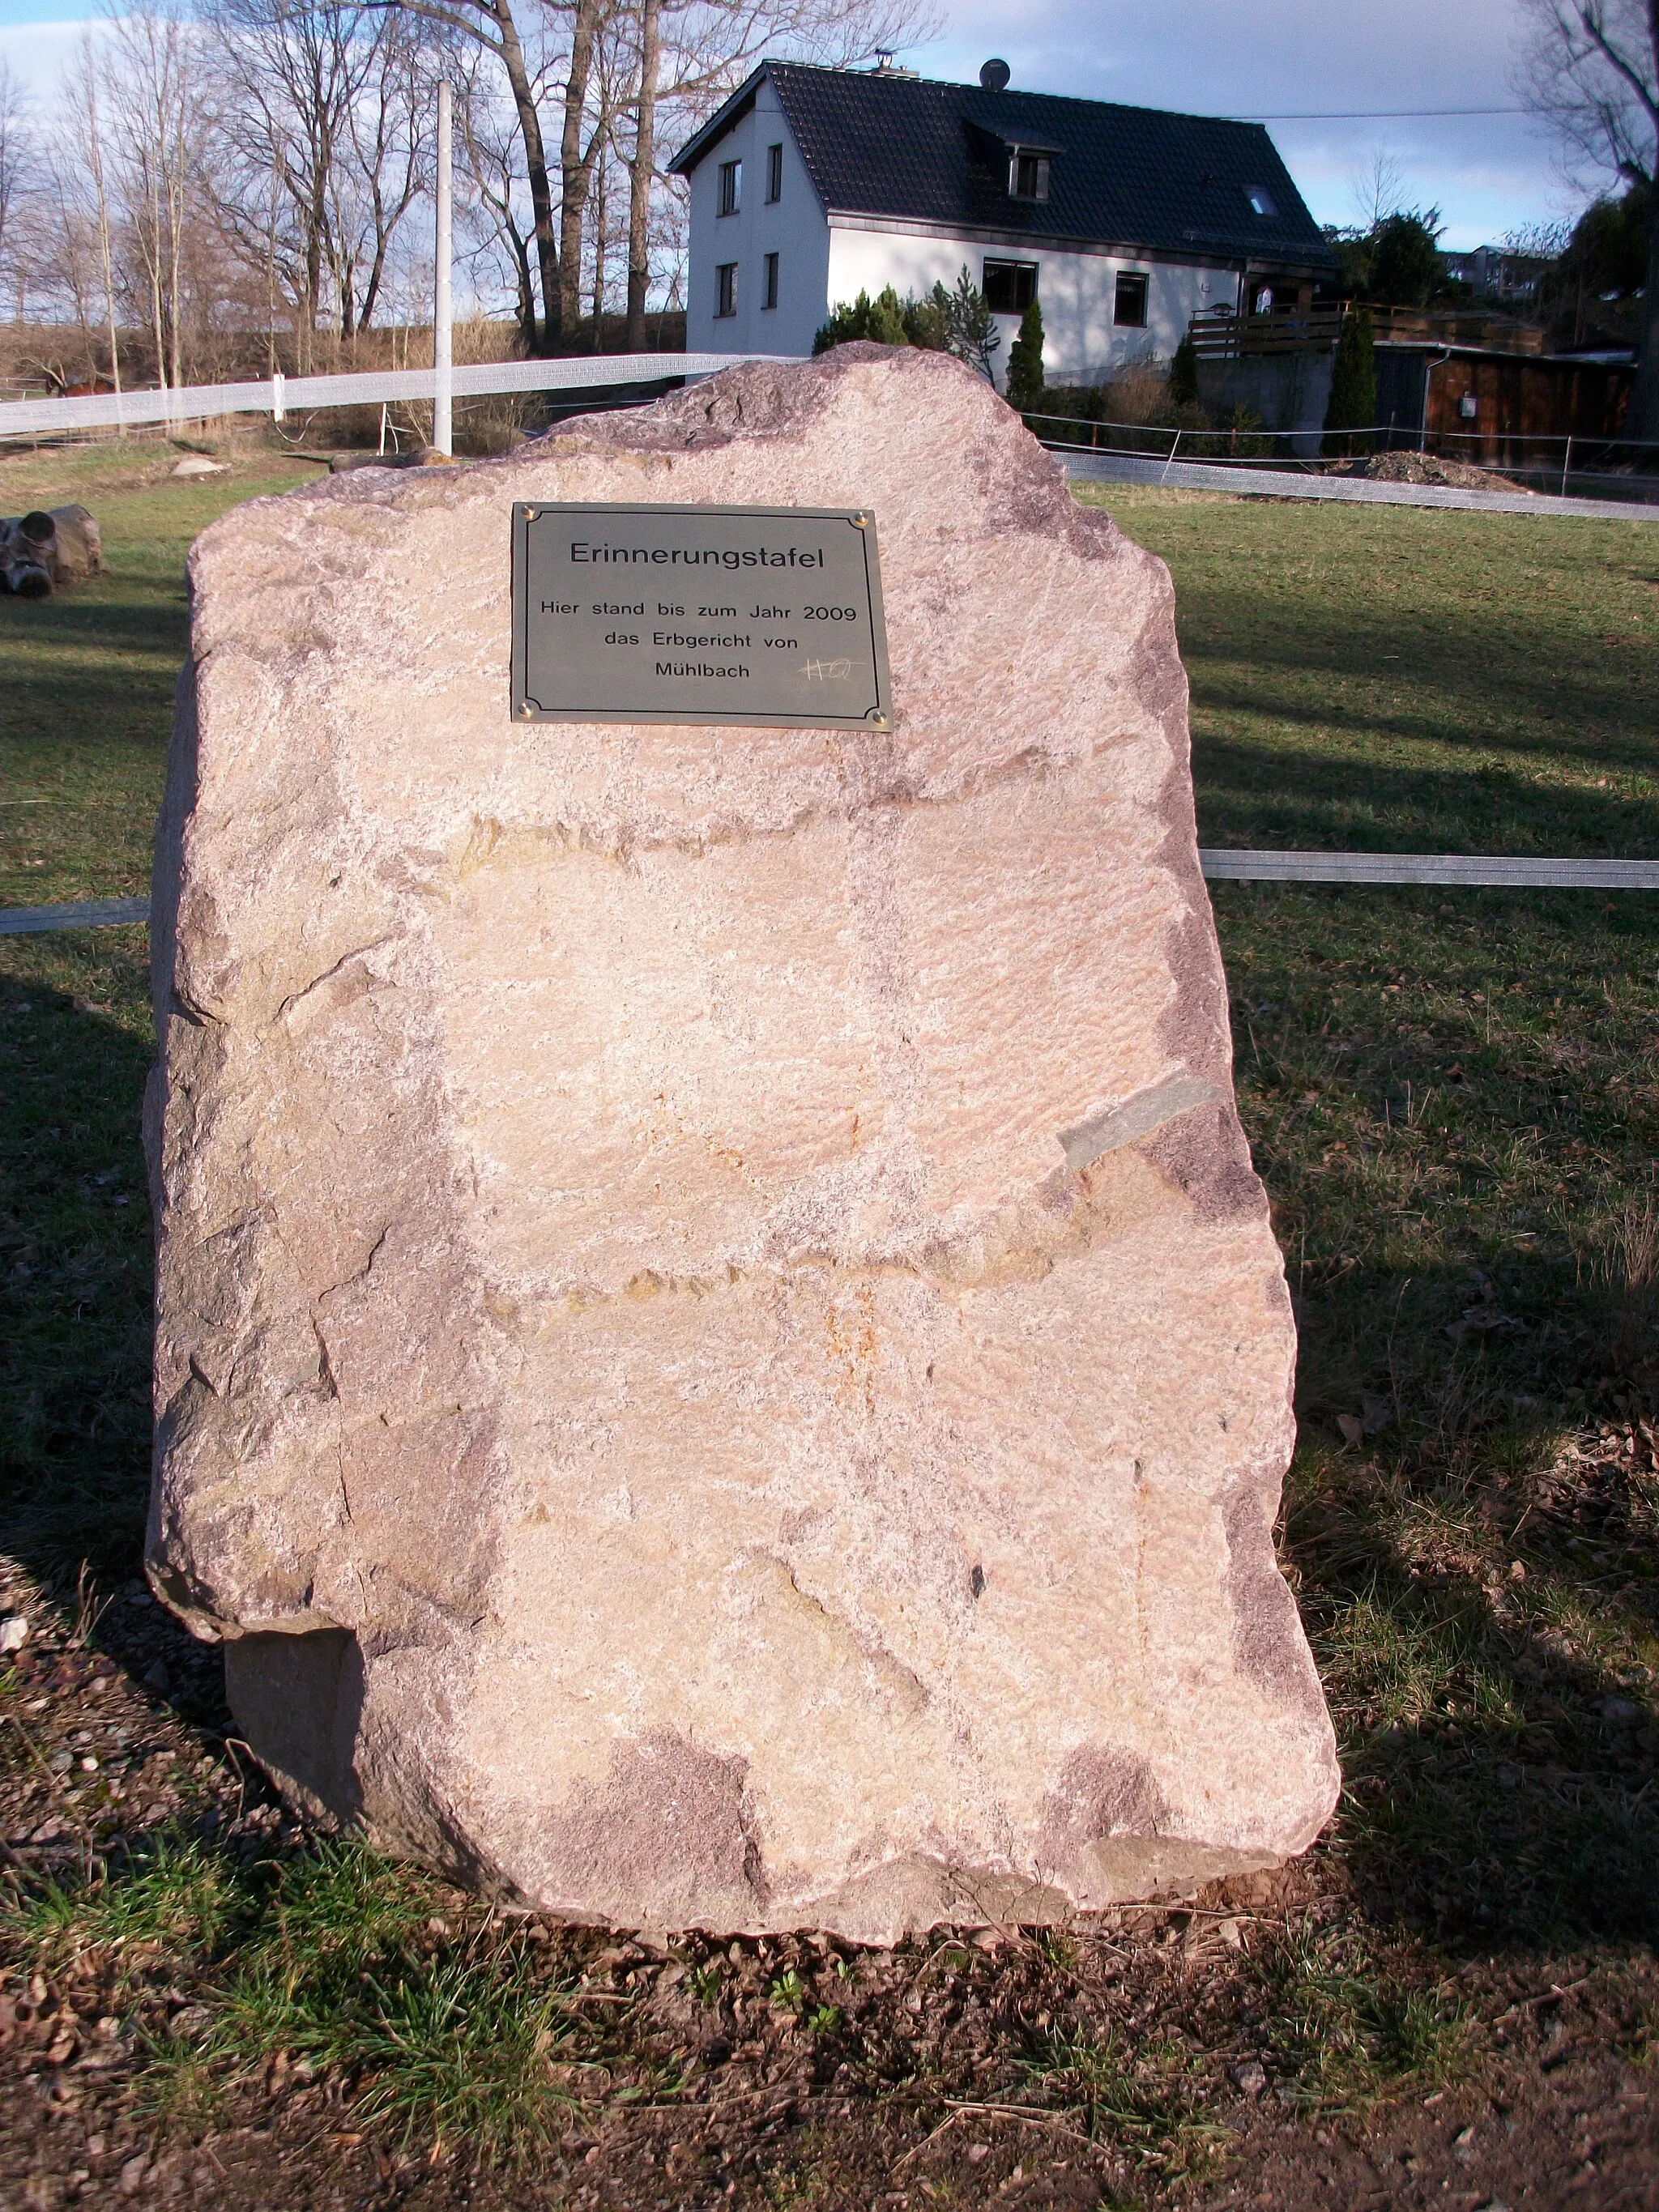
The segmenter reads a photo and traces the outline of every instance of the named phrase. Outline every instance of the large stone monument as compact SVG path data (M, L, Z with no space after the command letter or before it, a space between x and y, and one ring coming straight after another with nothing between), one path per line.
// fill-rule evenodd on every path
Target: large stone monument
M147 1109L160 1232L152 1579L199 1635L222 1639L239 1728L294 1800L553 1913L653 1929L823 1927L877 1942L939 1921L1043 1920L1279 1860L1314 1838L1338 1790L1332 1730L1271 1534L1292 1434L1293 1323L1281 1263L1233 1105L1225 988L1195 845L1183 679L1165 568L1090 509L984 382L942 356L852 345L805 366L739 368L647 410L574 422L508 459L450 472L359 473L235 509L193 552L192 627L158 855L153 942L161 1053ZM655 679L742 684L799 619L848 624L846 665L802 647L797 673L868 675L853 726L617 719L647 698L592 625L670 641ZM566 600L532 574L514 653L514 531L575 507L629 509L627 526L556 516L545 542L562 559L611 562ZM812 573L811 530L867 532L868 572ZM587 623L584 690L550 702L562 617ZM808 549L783 579L718 568L727 543ZM712 571L649 550L679 529L715 548ZM861 629L884 605L890 704Z

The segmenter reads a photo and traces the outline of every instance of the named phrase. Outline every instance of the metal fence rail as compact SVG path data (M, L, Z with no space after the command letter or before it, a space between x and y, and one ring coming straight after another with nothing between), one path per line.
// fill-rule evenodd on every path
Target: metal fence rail
M1208 848L1199 853L1203 872L1209 880L1391 885L1494 886L1639 890L1659 890L1659 860L1311 852ZM126 898L33 908L0 908L0 936L143 923L150 916L148 898Z
M1659 860L1328 852L1208 848L1199 854L1204 874L1210 880L1325 883L1381 885L1398 884L1659 890Z
M299 377L272 376L256 380L0 404L0 439L64 430L206 420L236 413L269 414L278 422L289 414L331 407L433 399L437 372L425 368ZM453 392L459 397L564 391L700 377L750 361L788 361L796 357L766 354L651 353L460 365L453 369Z

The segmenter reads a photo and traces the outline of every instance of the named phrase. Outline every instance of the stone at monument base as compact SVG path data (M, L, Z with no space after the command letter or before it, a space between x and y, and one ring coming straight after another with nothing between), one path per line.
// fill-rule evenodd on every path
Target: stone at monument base
M1090 510L984 383L943 356L852 346L804 367L740 368L646 411L573 423L514 458L447 473L349 475L227 516L192 556L192 635L158 856L154 940L162 1054L147 1109L160 1230L152 1578L199 1634L222 1638L239 1728L294 1800L549 1912L654 1929L823 1928L879 1942L939 1921L1046 1920L1278 1860L1313 1839L1338 1788L1331 1727L1270 1534L1291 1443L1294 1336L1281 1264L1233 1107L1225 991L1195 848L1182 681L1165 570ZM891 732L514 722L507 711L511 503L641 501L874 511L893 677Z

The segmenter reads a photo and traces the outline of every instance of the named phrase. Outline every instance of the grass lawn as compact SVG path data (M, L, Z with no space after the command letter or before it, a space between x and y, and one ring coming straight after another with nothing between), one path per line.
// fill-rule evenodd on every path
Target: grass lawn
M41 904L76 899L146 894L173 693L187 634L183 561L191 538L235 501L316 477L318 468L270 454L235 461L223 476L173 479L168 472L179 456L171 446L135 439L130 459L100 447L0 459L0 513L82 500L101 525L107 567L104 575L40 602L0 597L0 904Z
M1284 1547L1338 1722L1347 1787L1333 1830L1298 1869L1211 1898L1212 1914L1126 1913L1103 1935L870 1954L792 1942L650 1951L578 1931L526 1929L417 1875L306 1838L236 1763L215 1677L132 1584L148 1469L148 1236L137 1112L149 1051L142 930L0 940L1 1541L41 1631L0 1676L0 1791L12 1903L0 1913L0 2098L24 2175L130 2164L155 2189L212 2142L219 2202L257 2204L272 2144L289 2158L285 2203L1518 2203L1650 2202L1659 1940L1659 901L1645 896L1218 886L1214 900L1232 994L1241 1105L1289 1261L1304 1347ZM1090 489L1176 575L1204 843L1643 855L1659 851L1659 529ZM0 600L13 682L0 702L1 899L24 902L142 890L183 623L183 547L231 499L295 479L272 468L173 486L156 461L0 463L1 506L81 495L104 520L110 575L45 606ZM467 2179L469 2147L528 2160L516 2182ZM70 2080L100 2034L120 2063Z

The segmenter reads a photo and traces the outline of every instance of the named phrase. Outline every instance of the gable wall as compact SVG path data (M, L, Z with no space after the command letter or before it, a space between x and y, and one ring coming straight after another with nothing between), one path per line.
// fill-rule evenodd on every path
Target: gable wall
M687 346L691 350L805 356L824 317L830 249L830 227L769 79L758 87L754 107L700 160L690 179L690 238ZM717 215L720 165L735 158L743 161L742 208L732 216ZM733 261L738 265L738 313L732 318L717 318L717 267ZM765 204L767 148L780 142L784 148L782 197L775 204ZM779 307L771 312L763 309L763 257L772 251L779 253Z

